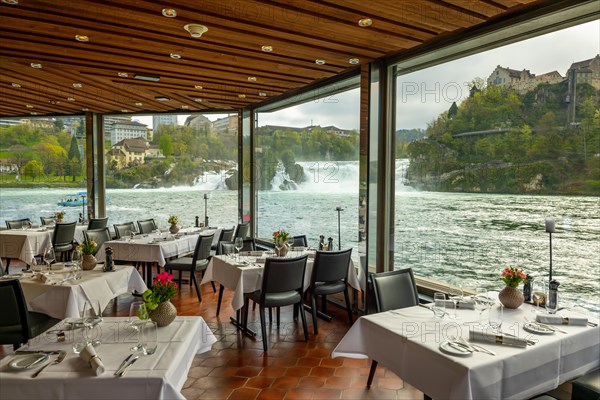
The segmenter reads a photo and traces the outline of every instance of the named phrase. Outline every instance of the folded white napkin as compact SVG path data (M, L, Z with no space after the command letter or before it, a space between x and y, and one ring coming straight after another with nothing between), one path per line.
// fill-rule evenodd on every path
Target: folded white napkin
M263 252L261 251L244 251L239 253L241 254L239 255L244 256L251 256L258 257L262 256Z
M587 317L564 317L557 315L539 315L539 313L536 317L537 322L548 324L561 325L579 325L583 326L587 325L588 321Z
M460 309L471 309L471 310L475 309L475 303L472 301L464 300L457 302L457 308ZM446 309L452 309L454 308L454 304L452 300L447 300L443 301L439 301L436 303L442 303L445 305Z
M53 277L43 274L39 274L38 276L37 274L37 279L41 282L49 285L60 282L62 279L62 277L57 277L55 280Z
M469 339L472 341L478 341L488 343L493 343L516 346L517 347L523 347L523 348L527 346L527 340L523 339L510 335L474 328L469 331Z
M92 344L88 343L84 349L80 352L80 356L85 362L89 364L94 371L97 376L102 374L106 370L101 360L97 354Z

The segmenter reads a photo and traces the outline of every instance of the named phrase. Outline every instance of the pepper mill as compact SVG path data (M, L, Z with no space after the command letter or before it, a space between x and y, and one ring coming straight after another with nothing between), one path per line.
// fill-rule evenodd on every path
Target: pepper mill
M113 271L113 250L111 247L107 247L105 251L106 259L106 260L103 271L105 272L109 272Z
M525 303L526 302L531 302L531 293L532 283L534 278L531 275L527 274L523 289L523 294Z
M548 296L547 303L548 301L547 308L549 310L554 310L554 312L548 311L551 313L555 313L558 308L558 288L560 284L559 282L553 279L549 283L549 287Z
M328 251L333 251L334 247L333 246L333 239L334 238L330 237L328 239Z
M322 235L320 235L320 238L318 250L322 251L324 247L324 236Z
M199 226L199 216L196 216L195 219L195 227L198 228Z

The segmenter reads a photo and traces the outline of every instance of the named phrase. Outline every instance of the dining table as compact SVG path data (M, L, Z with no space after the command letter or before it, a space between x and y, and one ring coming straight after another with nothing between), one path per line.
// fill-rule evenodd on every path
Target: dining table
M569 380L600 367L600 330L597 317L589 317L590 325L549 325L550 329L535 329L536 309L528 303L516 309L504 309L500 331L494 330L487 324L487 315L480 321L476 310L458 309L454 319L454 311L447 312L442 319L436 319L431 309L421 306L416 306L377 313L360 317L333 350L332 357L367 358L374 360L432 398L455 399L524 399L546 392ZM578 311L562 310L562 316L587 318ZM478 351L465 351L464 344L481 346ZM508 344L513 337L526 344L521 347ZM488 340L477 340L477 329L487 334Z
M73 345L83 339L83 328L62 331L65 335L65 341L57 341L57 331L62 328L74 327L68 319L31 340L12 355L0 360L0 399L55 399L74 400L147 399L184 400L181 390L186 380L195 355L209 351L217 340L203 318L195 316L179 316L168 326L158 328L158 345L154 354L148 355L138 352L139 358L128 368L127 373L121 376L114 375L122 363L131 353L131 349L137 342L137 332L130 326L126 317L105 317L87 333L99 342L93 347L105 370L98 376L87 362L73 351ZM15 361L29 352L52 352L49 358L53 361L58 360L59 352L65 352L66 358L57 364L52 363L36 377L31 376L42 366L35 366L31 368L15 368L20 365Z
M93 270L85 271L80 271L80 277L76 278L73 268L62 263L52 264L52 271L12 274L6 278L16 278L20 281L28 310L43 313L57 319L62 319L70 317L79 317L86 300L98 300L102 309L114 298L120 295L134 290L140 293L144 292L147 288L142 278L136 269L130 265L116 265L113 271L103 272L103 265L98 265Z

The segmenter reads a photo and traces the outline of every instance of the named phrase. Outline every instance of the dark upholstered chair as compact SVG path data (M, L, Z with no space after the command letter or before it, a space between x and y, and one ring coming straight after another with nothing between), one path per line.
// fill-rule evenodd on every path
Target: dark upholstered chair
M97 246L97 250L99 250L104 242L111 240L111 235L109 229L106 227L102 229L98 229L88 230L83 232L84 238L87 241L92 240L96 242Z
M308 243L306 235L296 235L298 236L293 236L293 242L292 246L297 247L308 247Z
M259 309L263 344L263 348L265 352L268 350L268 342L266 328L265 308L278 307L293 305L297 308L301 316L305 339L308 342L308 332L303 304L303 285L307 259L307 255L295 258L267 258L263 273L261 290L254 292L245 294L244 316L243 321L244 329L247 329L247 323L249 300L252 300L259 305Z
M137 222L139 229L139 233L143 234L147 234L151 233L157 229L157 227L154 219L152 218L150 219L142 220L138 220Z
M234 254L236 251L234 242L230 241L220 241L217 246L217 249L216 254L219 255L223 255Z
M246 239L248 235L249 231L249 223L240 223L242 224L238 224L235 233L234 239L240 237L243 239Z
M318 334L317 321L317 306L316 302L317 296L321 296L324 303L327 295L343 292L350 325L353 323L351 304L347 290L348 286L348 272L352 249L347 250L326 252L322 251L317 251L315 255L314 264L312 272L311 283L308 292L311 298L311 302L314 334Z
M115 231L116 239L129 237L133 232L133 234L137 233L136 228L133 222L128 222L126 223L118 224L114 224L113 226Z
M0 304L2 304L2 311L0 314L0 344L11 344L15 350L30 339L42 333L56 324L60 321L43 314L35 312L28 312L21 286L19 281L14 279L0 281Z
M62 260L69 260L73 249L75 244L74 236L75 236L76 225L76 221L68 223L56 223L54 229L52 239L52 245L55 253L60 253ZM66 253L67 257L64 257Z
M255 251L256 249L256 244L254 239L244 239L242 249L239 251Z
M43 215L40 219L42 225L51 225L55 223L56 223L56 218L53 216L47 217L43 217Z
M382 312L390 310L414 306L419 304L418 293L412 269L408 268L389 272L375 273L370 274L372 284L374 293L377 312ZM366 388L370 388L377 366L377 361L373 360L371 366Z
M229 229L222 229L220 233L217 245L212 245L212 250L217 250L218 244L219 243L223 241L226 242L231 242L233 239L234 231L235 227L233 227Z
M186 271L190 272L190 286L193 282L197 294L198 300L201 301L201 296L196 275L196 272L202 271L204 273L208 265L210 256L211 246L214 234L209 235L199 235L192 257L180 257L167 262L164 268L167 272L179 271L178 278L178 284L181 286L182 271ZM213 290L216 290L213 282Z
M6 275L4 274L8 274L8 267L5 271L2 261L1 257L0 260L0 277Z
M30 219L28 218L23 218L25 219L12 220L8 220L4 221L6 222L7 229L22 229L23 227L27 228L31 227L32 224Z
M93 230L105 228L108 226L108 217L104 217L104 218L91 218L88 224L88 230Z
M571 400L575 400L600 399L600 370L595 370L583 376L578 378L572 382L572 395Z

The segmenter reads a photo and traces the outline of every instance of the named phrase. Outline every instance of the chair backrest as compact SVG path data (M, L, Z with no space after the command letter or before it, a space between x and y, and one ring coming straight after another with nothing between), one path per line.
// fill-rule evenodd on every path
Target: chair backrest
M308 243L306 235L296 235L298 236L293 236L293 246L298 247L307 247L308 245Z
M52 241L53 246L55 247L63 245L68 245L73 243L75 234L76 226L76 221L72 222L66 223L56 223L54 229Z
M139 229L139 233L146 234L151 233L157 229L157 227L154 219L152 218L150 219L142 220L138 220L137 222Z
M249 223L245 222L247 223L244 223L238 224L236 230L234 238L236 238L241 237L242 239L246 239L248 235L249 229Z
M279 293L284 292L297 291L302 295L305 270L308 256L304 255L296 258L267 258L265 264L263 275L263 280L261 294L261 301L264 301L264 298L267 293Z
M95 230L105 228L107 227L108 220L108 216L103 218L91 218L88 224L88 230Z
M413 273L412 268L403 269L388 272L376 273L371 273L371 281L373 285L377 312L381 312L396 309L419 305L418 293Z
M203 260L208 259L211 255L211 248L214 234L209 235L199 235L195 248L193 255L193 259L192 261L194 269L198 260Z
M5 344L15 344L26 343L30 338L30 332L29 322L27 316L27 310L25 301L19 281L14 279L0 281L0 304L2 304L2 311L0 314L0 343Z
M311 282L314 286L314 282L333 282L341 280L347 281L348 273L352 250L352 248L339 251L317 251L315 254L314 264L312 273Z
M234 254L236 250L234 242L230 241L221 241L219 242L218 243L216 253L217 255L221 255Z
M114 224L113 226L115 231L116 237L117 238L129 237L132 233L136 233L135 226L133 222L125 222L127 223L118 224Z
M244 239L243 244L241 251L255 251L256 249L256 244L254 239L250 238L251 239Z
M222 229L219 238L219 242L223 241L227 242L231 242L233 239L235 227L230 228L232 229Z
M42 217L44 216L40 217L41 223L43 225L50 225L55 223L56 222L56 218L52 216L48 217Z
M111 235L108 227L104 227L106 228L89 230L83 232L84 238L87 241L92 240L96 242L97 246L97 250L99 250L104 242L111 240Z
M31 227L31 221L28 217L23 219L13 220L8 220L4 221L6 222L7 229L20 229L24 227L28 228Z

